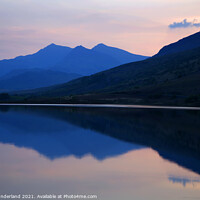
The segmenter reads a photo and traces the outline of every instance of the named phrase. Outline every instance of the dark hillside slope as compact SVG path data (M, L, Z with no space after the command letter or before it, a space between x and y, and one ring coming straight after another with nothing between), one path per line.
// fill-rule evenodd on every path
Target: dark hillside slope
M184 51L189 50L200 47L200 32L198 32L194 34L184 38L176 42L163 47L158 53L157 55L156 53L156 56L160 56L167 55Z

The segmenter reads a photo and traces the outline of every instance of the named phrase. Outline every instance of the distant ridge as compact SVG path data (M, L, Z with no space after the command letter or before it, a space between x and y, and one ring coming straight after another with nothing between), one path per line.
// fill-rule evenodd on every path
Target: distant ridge
M77 78L81 77L81 75L68 73L61 72L49 70L41 69L30 69L26 70L20 70L19 74L18 71L13 71L0 79L0 93L3 92L7 92L19 90L24 90L33 89L41 87L45 87L53 85L58 84L64 83Z

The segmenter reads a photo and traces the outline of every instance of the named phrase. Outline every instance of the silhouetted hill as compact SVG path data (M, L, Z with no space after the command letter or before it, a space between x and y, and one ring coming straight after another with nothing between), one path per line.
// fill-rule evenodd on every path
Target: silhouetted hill
M44 87L62 83L80 77L80 75L76 74L60 72L56 71L49 70L33 69L26 69L22 70L17 70L10 73L6 75L0 79L0 92L5 92L19 90L23 90L32 89L40 87Z
M92 48L92 50L97 51L95 52L100 52L111 56L120 62L120 64L123 64L131 62L140 61L145 59L149 57L133 54L118 48L112 47L106 45L101 43L102 44L99 44Z
M194 34L184 38L176 42L163 47L158 53L158 54L155 55L157 56L161 56L175 53L182 52L188 50L194 49L195 48L200 47L200 32L198 32Z
M28 71L33 69L16 69L14 70L13 70L0 77L0 80L6 80L18 75Z

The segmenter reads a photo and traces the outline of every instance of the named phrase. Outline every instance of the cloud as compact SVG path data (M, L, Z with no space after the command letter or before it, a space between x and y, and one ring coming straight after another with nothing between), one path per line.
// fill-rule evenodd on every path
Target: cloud
M199 23L197 19L192 20L194 21L189 21L186 19L182 20L184 21L178 22L173 22L173 23L169 25L169 28L173 29L178 28L183 28L196 27L200 27L200 21Z

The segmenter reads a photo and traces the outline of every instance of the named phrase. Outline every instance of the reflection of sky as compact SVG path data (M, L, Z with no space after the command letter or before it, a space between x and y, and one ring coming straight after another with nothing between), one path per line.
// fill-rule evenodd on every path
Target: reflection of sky
M128 50L134 53L149 55L155 54L162 46L175 41L180 38L198 31L198 28L193 27L189 28L174 30L169 30L168 25L174 22L178 22L184 19L194 20L200 18L199 15L200 0L106 0L25 0L0 0L0 59L31 53L53 42L59 44L65 45L73 47L81 44L87 47L91 47L101 42Z
M81 159L78 159L74 157L62 158L52 161L38 154L36 151L24 148L19 148L12 145L0 144L0 158L1 162L0 169L0 193L14 193L49 194L78 194L97 194L101 200L119 200L124 199L129 200L136 199L169 200L167 199L177 200L198 198L200 194L200 187L190 188L192 187L179 187L168 180L168 176L173 177L183 177L188 178L192 177L197 180L200 176L194 173L184 169L174 164L164 160L154 151L150 149L143 149L129 152L121 156L110 158L100 162L89 155Z
M171 200L194 199L200 197L200 185L193 180L200 180L199 175L162 158L169 158L167 153L153 151L152 149L138 145L127 143L108 136L109 133L117 133L118 129L120 134L124 134L127 126L120 126L119 121L114 121L106 115L106 121L102 116L97 113L90 115L86 112L80 112L69 109L54 109L22 108L12 107L12 109L2 109L0 115L0 193L11 193L16 194L20 193L41 194L47 193L48 194L97 194L101 200L130 200L134 199L139 200L148 199L157 200ZM145 128L145 123L141 124L136 120L139 128L136 133L142 133L140 127ZM136 126L128 126L128 132L134 133ZM151 126L147 125L147 134L156 126ZM189 118L186 127L191 127L189 125L193 118ZM180 184L173 184L178 182L187 183L185 187ZM163 119L168 124L168 114ZM170 118L178 124L182 121L176 121L176 118ZM145 115L142 115L142 122L146 119ZM175 162L180 160L174 157ZM188 180L193 181L190 185ZM182 114L181 117L188 117ZM162 125L162 120L158 123ZM108 131L103 134L106 129Z

